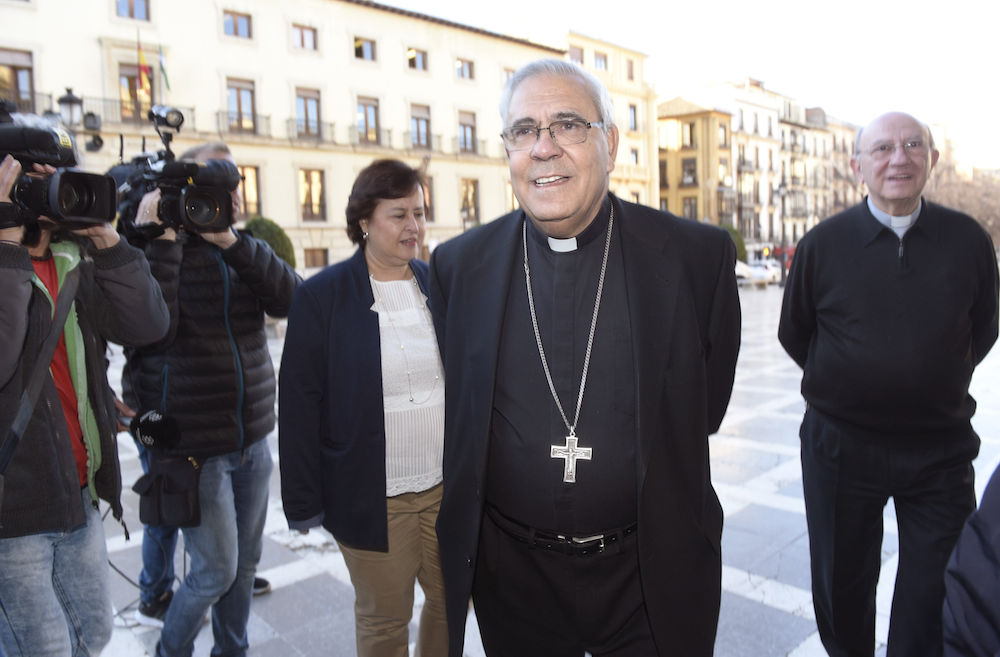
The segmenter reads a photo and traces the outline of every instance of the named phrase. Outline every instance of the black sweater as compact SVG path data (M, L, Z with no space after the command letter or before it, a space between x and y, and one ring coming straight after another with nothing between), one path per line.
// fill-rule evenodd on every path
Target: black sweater
M787 353L803 368L802 393L808 404L830 417L872 432L911 435L968 432L976 404L967 391L974 369L996 341L998 332L998 274L996 254L989 236L972 217L925 201L917 220L901 240L873 216L864 202L817 225L798 244L785 289L778 336Z

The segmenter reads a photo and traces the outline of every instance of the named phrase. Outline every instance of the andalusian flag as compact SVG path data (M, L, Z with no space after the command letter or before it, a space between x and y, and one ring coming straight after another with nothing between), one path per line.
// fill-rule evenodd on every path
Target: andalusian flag
M166 87L167 90L170 91L170 87L169 80L165 68L165 59L162 50L162 44L159 48L159 69L162 81Z

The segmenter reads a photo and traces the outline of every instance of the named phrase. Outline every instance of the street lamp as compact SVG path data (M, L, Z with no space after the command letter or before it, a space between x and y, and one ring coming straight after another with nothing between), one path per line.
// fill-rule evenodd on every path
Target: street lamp
M785 182L781 182L777 190L781 200L781 267L780 286L784 288L786 281L787 250L786 237L786 198L788 191Z
M82 123L83 117L83 99L74 95L71 88L67 87L66 94L60 97L57 102L59 106L60 114L63 124L71 128L76 128Z

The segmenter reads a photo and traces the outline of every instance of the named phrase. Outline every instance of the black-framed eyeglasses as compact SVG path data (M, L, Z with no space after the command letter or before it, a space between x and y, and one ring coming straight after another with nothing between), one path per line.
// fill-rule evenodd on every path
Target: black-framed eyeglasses
M582 119L563 119L565 120L554 121L547 126L516 125L500 133L508 150L513 151L526 150L532 148L537 141L542 130L547 130L555 143L560 146L565 146L584 142L591 127L602 127L603 121L589 122Z

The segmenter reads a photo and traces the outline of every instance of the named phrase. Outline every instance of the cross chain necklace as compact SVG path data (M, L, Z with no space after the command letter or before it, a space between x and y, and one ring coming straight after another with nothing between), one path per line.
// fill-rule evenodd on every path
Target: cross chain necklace
M535 338L543 369L552 396L569 433L567 437L565 446L551 445L551 458L565 458L563 482L573 484L576 480L576 459L588 460L592 459L592 448L579 448L575 428L578 422L583 399L596 327L609 254L614 215L612 204L611 208L603 257L593 313L573 423L570 423L555 389L542 344L533 297L528 260L526 236L527 218L522 226L522 241L524 252L524 267L529 307Z

